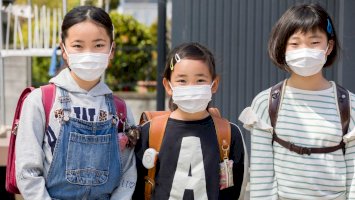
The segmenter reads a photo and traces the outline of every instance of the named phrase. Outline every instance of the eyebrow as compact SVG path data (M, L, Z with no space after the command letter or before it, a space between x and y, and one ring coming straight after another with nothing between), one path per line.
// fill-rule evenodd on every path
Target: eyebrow
M193 76L202 77L209 77L207 75L203 74L196 74ZM180 77L187 77L187 75L185 74L178 74L175 76Z
M316 34L309 37L310 38L321 38L321 36Z
M175 76L180 77L187 77L187 75L185 74L178 74Z
M321 38L321 36L317 34L313 34L307 38L318 38L316 39ZM294 36L290 37L290 39L299 39L301 38L297 36Z
M209 77L207 75L203 74L195 74L195 76L204 77Z
M99 38L100 39L96 39L91 42L94 42L105 41L107 40L103 39Z
M94 42L107 41L104 39L98 38L100 39L96 39L91 42ZM84 43L84 41L79 39L77 40L75 40L70 43L72 43L76 42L80 43Z

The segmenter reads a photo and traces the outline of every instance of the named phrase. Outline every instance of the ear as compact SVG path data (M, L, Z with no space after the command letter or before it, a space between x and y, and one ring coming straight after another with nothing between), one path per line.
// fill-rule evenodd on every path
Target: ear
M326 56L330 55L334 47L334 40L329 40L328 43L328 49L326 53Z
M169 96L173 96L172 95L173 92L168 80L165 78L163 78L163 84L166 92Z
M114 58L116 45L115 42L112 42L112 47L111 52L109 58L110 60Z
M211 89L213 94L217 92L219 85L220 77L218 76L212 81L214 81Z

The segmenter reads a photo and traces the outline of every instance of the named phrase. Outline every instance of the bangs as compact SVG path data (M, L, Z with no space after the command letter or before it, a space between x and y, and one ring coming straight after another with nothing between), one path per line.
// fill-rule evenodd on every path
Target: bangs
M287 26L286 28L290 31L288 31L288 36L290 36L297 32L305 33L310 32L315 32L318 30L325 33L328 37L329 39L329 36L326 31L327 23L327 17L321 17L319 13L316 14L315 11L312 11L309 9L300 8L300 12L294 12L295 17L294 15L292 22L290 19L288 28Z

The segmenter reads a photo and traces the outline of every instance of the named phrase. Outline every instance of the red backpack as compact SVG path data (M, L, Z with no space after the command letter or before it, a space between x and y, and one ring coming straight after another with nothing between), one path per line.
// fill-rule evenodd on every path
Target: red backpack
M13 121L12 126L10 139L9 143L7 163L6 172L6 184L5 184L7 192L13 193L20 194L17 185L16 181L15 164L15 146L17 133L17 129L19 124L21 114L22 106L26 98L35 88L33 87L27 87L22 93L19 98L15 112ZM56 88L54 84L49 84L40 87L42 92L42 101L45 113L46 119L46 129L48 125L50 111L54 102L54 98L56 93ZM114 95L114 100L116 107L117 113L122 123L126 121L127 112L126 107L125 101L115 96ZM119 126L122 126L121 122Z

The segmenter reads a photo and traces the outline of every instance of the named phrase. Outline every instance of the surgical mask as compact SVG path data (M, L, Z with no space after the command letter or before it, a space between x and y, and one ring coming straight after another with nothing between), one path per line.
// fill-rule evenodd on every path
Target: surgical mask
M206 109L212 97L212 93L211 90L213 83L210 85L198 85L180 86L172 87L172 86L169 81L169 83L173 91L172 100L173 98L173 103L175 103L178 107L180 109L185 112L190 113L195 113L200 112Z
M112 49L112 44L111 47L109 54L101 53L86 52L82 53L75 53L69 54L66 49L63 45L65 51L68 56L68 63L71 70L81 79L87 81L91 81L99 79L106 69L108 65L109 59Z
M325 53L327 52L328 48L328 46L326 50L312 49L306 48L288 51L286 51L285 59L287 64L291 69L293 72L301 76L305 76L305 77L314 75L318 73L323 67L326 62L326 57Z

